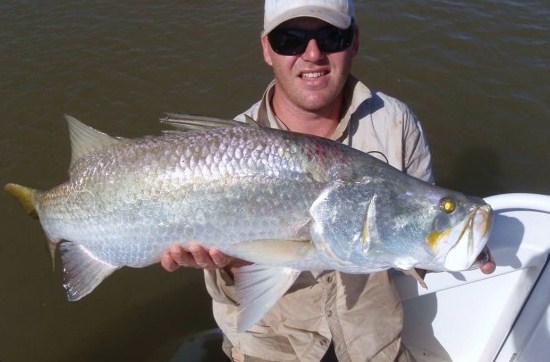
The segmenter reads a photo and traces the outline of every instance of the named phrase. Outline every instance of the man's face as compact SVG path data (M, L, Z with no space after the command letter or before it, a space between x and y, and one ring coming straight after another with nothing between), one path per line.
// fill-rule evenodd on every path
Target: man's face
M339 52L331 53L326 53L320 50L314 38L310 40L303 54L289 56L277 54L272 48L266 35L261 37L264 60L273 68L276 85L276 97L281 97L302 109L313 112L323 110L339 101L342 90L350 72L353 57L358 53L357 28L355 28L352 44L347 48ZM311 31L325 27L329 24L315 18L298 18L287 21L279 27L302 29Z

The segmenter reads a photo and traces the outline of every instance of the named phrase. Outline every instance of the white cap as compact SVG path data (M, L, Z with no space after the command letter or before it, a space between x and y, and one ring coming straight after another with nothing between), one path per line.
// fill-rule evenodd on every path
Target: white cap
M355 15L355 6L352 0L266 0L264 12L264 36L282 23L288 20L299 17L310 17L317 18L337 27L344 30L350 26L352 19Z

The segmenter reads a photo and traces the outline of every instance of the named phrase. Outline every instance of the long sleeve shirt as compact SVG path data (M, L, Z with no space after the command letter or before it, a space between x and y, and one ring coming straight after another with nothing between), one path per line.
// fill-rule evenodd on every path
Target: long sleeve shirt
M319 273L303 272L292 287L258 323L245 332L237 332L238 302L233 281L223 269L204 272L207 289L212 297L214 317L229 343L230 354L248 356L243 360L288 361L320 361L332 341L338 361L394 361L399 353L401 345L400 336L403 320L401 303L387 271L368 275L346 274L334 271L326 271ZM428 182L433 182L430 152L419 121L405 104L385 94L370 89L350 75L344 91L344 104L340 121L331 138L372 155L408 174ZM270 83L261 100L235 119L242 120L248 116L265 126L285 130L285 126L272 111L270 102L274 89L274 83Z

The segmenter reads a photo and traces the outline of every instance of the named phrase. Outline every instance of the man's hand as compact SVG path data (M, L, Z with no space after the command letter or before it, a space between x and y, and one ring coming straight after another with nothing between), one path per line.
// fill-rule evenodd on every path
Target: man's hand
M176 270L181 266L194 268L207 269L227 268L230 273L233 268L251 264L241 259L234 258L225 254L216 248L207 249L196 243L191 243L187 251L178 245L172 245L169 250L162 254L161 259L161 266L170 273Z

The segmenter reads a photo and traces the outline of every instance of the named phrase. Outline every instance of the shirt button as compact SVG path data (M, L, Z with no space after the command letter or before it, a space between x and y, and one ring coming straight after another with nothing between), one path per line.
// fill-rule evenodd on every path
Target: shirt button
M323 347L328 345L329 341L327 339L323 338L320 342L321 346L323 346Z
M327 282L330 283L333 281L333 277L332 276L328 276L330 277L327 277Z
M330 309L327 313L327 316L330 317L334 314L333 313Z

